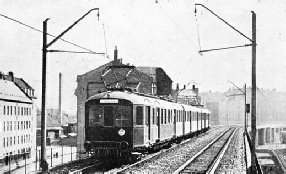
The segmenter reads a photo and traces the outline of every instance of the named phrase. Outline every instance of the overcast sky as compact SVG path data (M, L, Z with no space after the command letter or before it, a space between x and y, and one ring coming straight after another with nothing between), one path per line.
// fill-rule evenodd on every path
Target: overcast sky
M76 98L74 94L76 87L76 76L82 74L110 61L113 57L114 46L118 47L119 58L123 58L123 63L128 63L138 66L147 66L162 67L171 78L174 84L178 83L182 86L192 81L203 91L222 92L233 86L226 81L230 80L241 88L246 82L247 86L251 86L251 47L217 51L198 54L200 50L250 44L249 40L239 34L202 7L197 6L197 21L195 17L195 3L202 3L251 39L252 15L253 10L257 15L257 86L264 89L274 89L285 92L286 61L285 57L286 35L286 2L282 0L271 1L247 0L237 0L229 2L228 0L199 1L183 0L158 0L158 4L153 0L97 0L91 1L77 0L28 0L24 1L16 0L0 0L0 13L29 25L42 31L44 19L50 18L48 22L48 33L58 35L75 21L92 8L100 8L100 20L98 20L96 11L91 13L62 38L97 52L107 52L109 59L104 56L85 54L57 53L48 53L47 72L47 94L48 98L47 107L57 108L58 102L58 75L61 71L63 75L63 110L76 112ZM22 77L35 88L38 99L37 105L40 106L41 90L42 52L42 34L24 26L0 16L0 55L1 61L0 70L4 72L13 71L16 77ZM54 49L77 51L85 51L59 40L49 48ZM53 39L49 36L48 41ZM103 28L105 28L105 38Z

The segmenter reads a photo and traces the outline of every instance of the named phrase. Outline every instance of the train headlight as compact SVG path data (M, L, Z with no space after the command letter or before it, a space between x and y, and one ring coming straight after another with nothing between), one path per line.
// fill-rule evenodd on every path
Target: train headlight
M125 130L121 128L118 132L119 135L121 136L125 135Z

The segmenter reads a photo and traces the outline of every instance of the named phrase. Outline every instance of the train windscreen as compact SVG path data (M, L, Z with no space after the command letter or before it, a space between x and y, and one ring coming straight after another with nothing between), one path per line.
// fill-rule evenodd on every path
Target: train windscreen
M93 105L91 106L90 106L88 111L89 113L89 126L106 126L123 127L127 127L131 126L131 106L110 105Z

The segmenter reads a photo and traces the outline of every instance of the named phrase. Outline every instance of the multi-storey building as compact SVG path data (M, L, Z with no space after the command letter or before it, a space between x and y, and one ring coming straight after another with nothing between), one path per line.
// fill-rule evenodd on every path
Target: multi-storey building
M2 163L0 164L4 165L4 160L8 155L11 160L11 163L22 160L23 154L25 153L27 158L31 159L35 157L35 153L36 145L35 140L36 126L35 107L33 101L34 95L34 90L22 79L14 77L12 72L9 72L9 75L0 74L0 135L0 139L2 143L0 143L0 159Z

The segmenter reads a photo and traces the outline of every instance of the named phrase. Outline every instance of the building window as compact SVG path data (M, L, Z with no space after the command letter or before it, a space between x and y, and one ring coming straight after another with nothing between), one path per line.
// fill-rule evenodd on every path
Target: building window
M29 114L31 117L31 108L29 108Z
M10 131L12 131L12 126L13 128L12 122L11 120L10 123Z
M20 137L18 135L18 144L20 144Z
M21 107L21 115L23 115L23 107Z
M14 136L14 145L16 145L16 136Z
M20 122L18 120L18 130L20 130Z
M17 115L16 106L14 106L14 114Z
M23 121L21 121L21 130L23 130Z
M6 130L5 131L6 126L6 122L4 120L3 125L4 123L3 128L4 133Z
M7 121L7 129L5 130L9 131L9 121Z
M7 115L9 115L9 106L7 106Z
M31 128L31 121L29 121L29 128Z
M16 130L16 121L14 121L14 130Z
M18 107L18 115L20 115L20 107Z
M3 138L3 146L4 148L6 144L5 143L5 138Z
M14 108L11 106L10 107L10 115L13 115L12 109Z
M6 141L6 147L10 146L9 145L9 138L7 136Z
M3 115L6 115L6 106L4 106L3 113Z
M12 137L10 137L10 146L12 146Z

